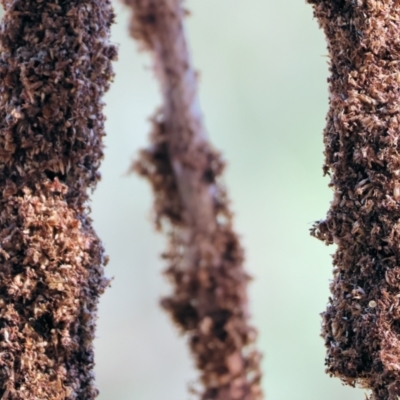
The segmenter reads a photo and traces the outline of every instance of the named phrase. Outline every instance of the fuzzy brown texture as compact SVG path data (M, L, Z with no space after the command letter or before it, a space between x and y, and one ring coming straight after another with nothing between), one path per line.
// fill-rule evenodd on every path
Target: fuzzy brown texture
M345 383L372 389L372 400L397 400L400 393L400 142L400 2L390 0L309 0L314 6L315 14L326 34L331 61L330 68L330 107L324 136L326 162L323 170L330 175L334 196L327 218L314 227L313 234L328 244L336 243L337 249L333 258L334 278L331 284L332 296L323 317L323 334L327 349L326 365L328 374L340 377Z
M94 187L99 178L98 168L102 157L102 140L104 125L102 97L112 76L110 62L116 55L115 47L109 45L109 31L113 16L109 0L2 0L5 11L0 34L0 399L5 400L92 400L99 394L93 383L93 342L98 298L109 282L103 275L104 256L101 243L92 229L87 202L87 190Z
M155 72L160 81L164 104L154 118L151 139L151 147L141 152L141 158L133 168L149 180L154 190L156 222L158 228L166 227L169 235L169 247L163 256L169 265L166 274L174 288L173 295L162 300L162 305L170 314L182 333L186 334L197 366L201 373L202 390L198 393L203 400L258 400L262 398L260 386L260 354L255 350L256 330L249 325L248 305L246 291L249 278L243 267L243 252L232 226L232 215L229 209L225 191L218 181L224 167L221 157L208 142L197 102L197 90L196 75L191 65L183 28L184 9L180 0L124 0L133 10L131 33L153 56Z

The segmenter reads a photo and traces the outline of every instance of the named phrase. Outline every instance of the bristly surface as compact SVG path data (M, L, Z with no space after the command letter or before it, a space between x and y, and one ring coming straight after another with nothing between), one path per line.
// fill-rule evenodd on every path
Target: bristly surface
M98 168L102 157L102 138L105 134L102 97L112 77L111 61L116 55L116 49L109 44L109 30L114 17L109 0L2 0L5 12L0 34L0 397L4 400L92 400L98 392L93 383L93 341L98 298L108 284L103 273L104 257L101 243L92 229L87 203L89 188L93 189L99 178Z
M400 3L392 0L308 0L313 4L316 16L327 37L330 56L330 109L324 136L326 162L323 170L330 175L334 196L327 218L314 226L313 234L328 244L338 244L333 260L334 279L331 285L332 297L323 316L323 334L327 349L327 372L342 379L345 383L372 389L373 400L397 400L400 393L400 128Z
M249 278L243 267L243 251L232 226L232 216L225 191L219 182L224 166L221 156L213 149L207 140L197 102L197 88L196 75L191 65L183 25L184 11L181 0L124 0L133 10L131 32L144 48L152 53L155 71L160 82L163 96L163 105L153 120L153 129L150 148L143 151L134 169L151 182L155 196L155 209L157 228L167 228L170 246L163 256L168 264L166 274L173 286L173 292L171 296L163 300L162 304L188 339L197 366L201 373L202 392L198 394L204 400L260 400L262 396L260 385L260 355L255 348L256 330L249 324L248 305L246 291Z

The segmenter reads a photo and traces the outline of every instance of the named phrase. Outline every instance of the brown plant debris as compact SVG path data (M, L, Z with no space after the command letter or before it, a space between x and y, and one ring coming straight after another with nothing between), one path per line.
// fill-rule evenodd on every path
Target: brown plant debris
M332 296L323 317L323 334L327 349L326 365L328 374L340 377L345 383L372 389L373 400L397 400L400 395L400 133L400 3L392 0L309 0L314 6L315 14L326 33L331 60L330 67L330 109L324 136L326 162L323 170L332 177L330 185L334 191L334 197L326 219L315 224L313 235L329 244L338 244L333 258L334 278L331 287Z
M211 146L207 140L197 102L197 90L196 75L191 65L183 28L184 9L180 0L124 0L133 10L131 33L153 56L155 70L160 82L164 101L160 110L153 119L153 128L150 147L142 152L140 160L134 166L137 172L149 180L154 190L156 222L158 229L168 225L169 245L164 257L168 264L166 274L174 288L173 295L162 300L162 305L187 337L198 368L201 372L201 381L204 387L200 397L204 400L258 400L262 398L260 386L260 354L255 350L256 331L249 323L246 289L249 278L243 268L243 252L232 226L232 218L225 191L218 181L224 167L221 157Z
M99 178L98 169L102 154L102 140L104 124L102 97L112 76L110 61L116 54L115 48L109 44L109 31L113 16L109 0L2 0L5 11L0 34L0 399L5 400L34 400L94 399L98 392L93 383L93 341L98 297L109 283L103 274L104 257L102 245L91 227L87 190L94 187Z

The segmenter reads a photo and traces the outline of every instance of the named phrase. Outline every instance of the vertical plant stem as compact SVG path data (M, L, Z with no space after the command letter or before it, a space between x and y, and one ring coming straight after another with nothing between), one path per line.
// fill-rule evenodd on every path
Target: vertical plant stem
M327 349L327 372L342 379L345 383L372 389L373 400L397 400L400 395L400 158L399 154L400 116L399 102L400 84L400 3L390 0L308 0L313 4L316 16L327 37L330 56L330 107L324 136L326 161L323 171L331 176L331 186L334 191L334 197L326 219L317 223L313 230L314 235L328 244L336 243L337 249L333 259L334 275L328 307L323 316L323 334Z
M248 306L246 291L249 278L243 268L243 252L232 226L232 218L225 191L218 182L224 166L220 156L211 146L207 139L198 103L196 74L192 67L183 25L185 11L180 0L124 0L133 10L131 33L153 57L154 69L159 80L164 103L154 118L151 147L143 151L134 169L150 180L154 190L155 198L156 221L159 228L166 223L170 240L169 247L164 256L169 265L166 273L174 288L173 294L162 302L182 331L187 335L204 387L201 397L205 400L256 400L261 398L259 361L261 357L254 347L256 332L249 324Z
M110 61L117 53L109 43L109 31L113 16L109 0L2 0L5 12L0 35L0 342L0 399L5 400L94 399L98 392L93 383L93 342L98 298L109 282L103 276L104 257L102 245L92 228L87 204L89 188L93 189L99 178L98 168L102 157L102 138L104 131L103 105L101 99L112 75Z

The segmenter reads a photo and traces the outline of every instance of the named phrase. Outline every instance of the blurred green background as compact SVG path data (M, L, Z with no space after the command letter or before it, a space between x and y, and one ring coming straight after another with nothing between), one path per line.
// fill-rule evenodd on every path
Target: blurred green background
M325 217L332 195L322 174L322 135L328 103L327 82L328 70L324 37L312 15L312 8L302 0L191 0L186 3L193 15L186 22L196 68L201 72L200 97L210 137L217 148L222 150L229 164L225 178L236 215L236 229L241 234L247 253L247 268L256 279L250 288L251 305L254 321L260 330L259 346L265 355L263 363L265 392L268 400L363 400L363 390L343 387L339 381L324 375L324 345L320 336L320 313L324 310L329 295L328 286L331 275L331 254L334 250L311 238L308 232L312 222ZM120 58L115 65L116 79L106 99L107 128L106 157L102 166L103 179L93 197L92 207L95 225L111 258L107 274L114 277L112 287L101 299L96 346L96 374L102 400L188 400L187 384L197 378L184 343L158 306L159 297L170 290L161 275L163 265L158 256L165 246L165 239L154 232L150 222L152 198L148 184L135 176L128 176L126 172L137 151L146 145L149 128L148 118L160 102L158 88L151 71L149 58L137 51L136 45L127 35L129 12L116 1L117 19L112 40L120 46Z

